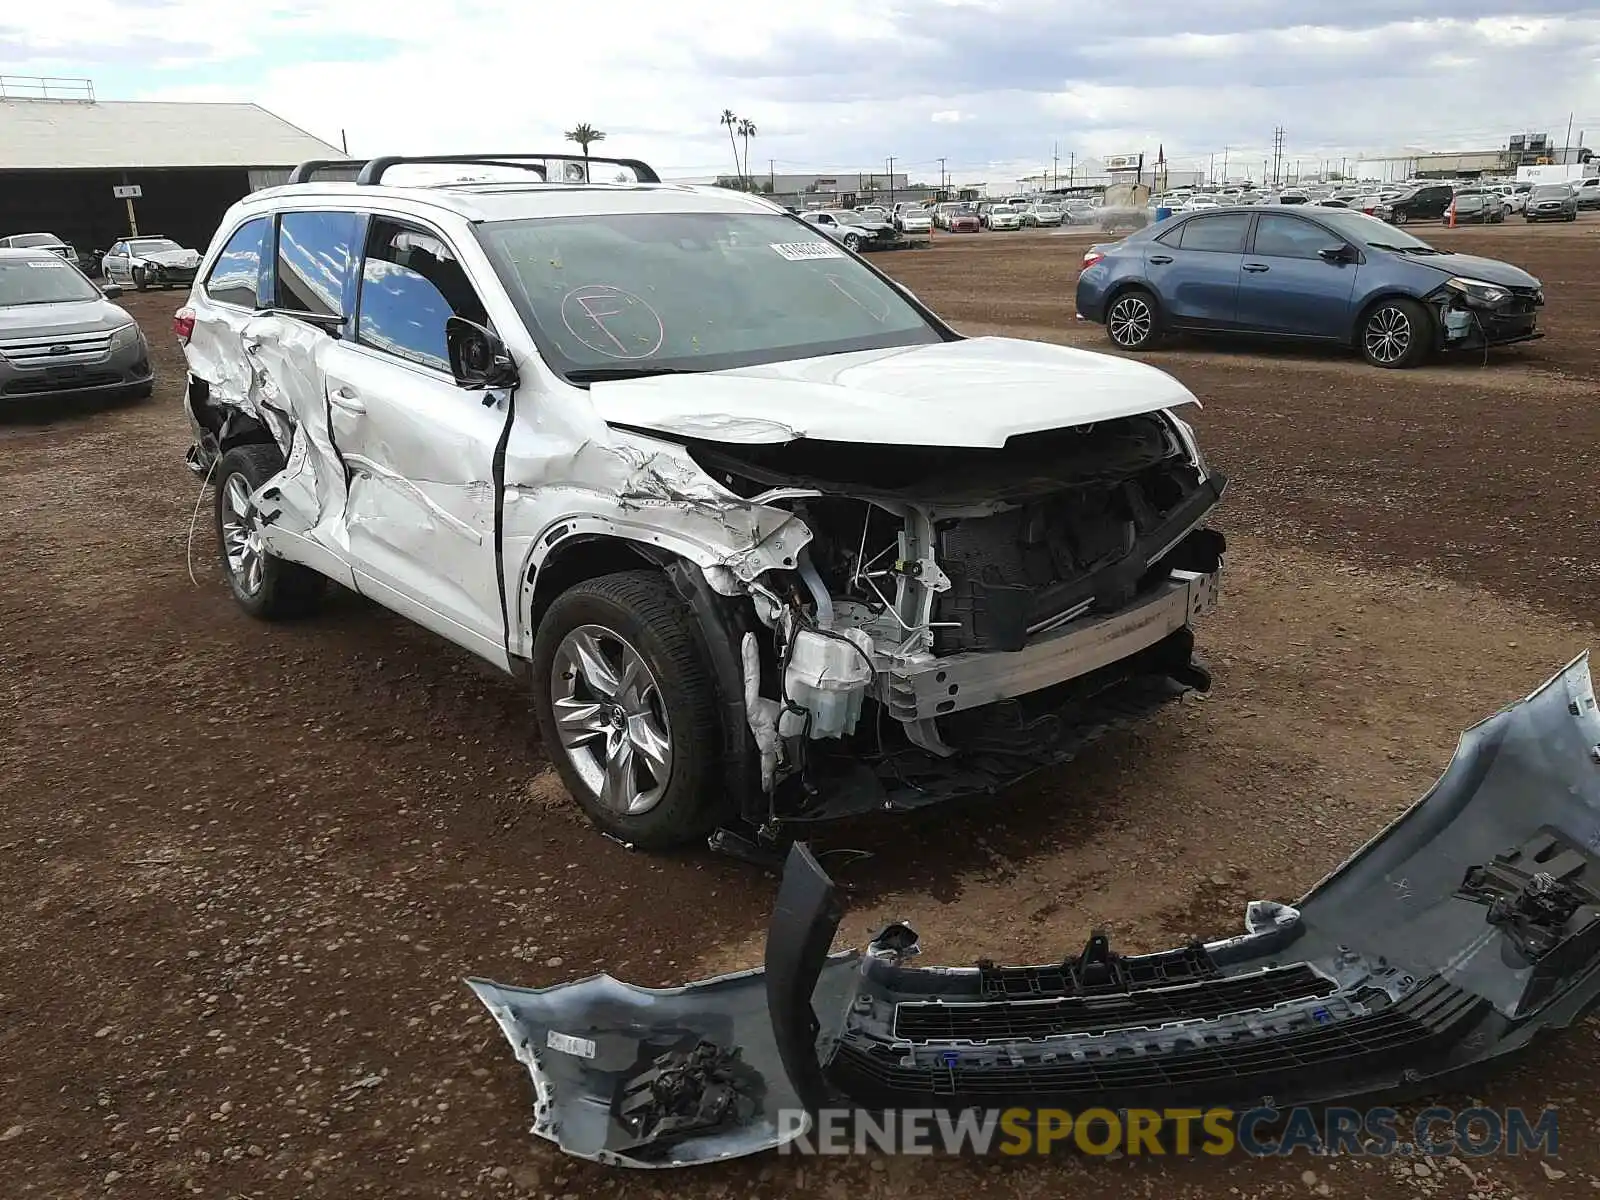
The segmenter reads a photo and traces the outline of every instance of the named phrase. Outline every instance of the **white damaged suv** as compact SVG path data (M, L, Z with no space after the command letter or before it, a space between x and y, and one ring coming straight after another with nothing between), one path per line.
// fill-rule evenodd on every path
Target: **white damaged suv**
M529 682L542 740L572 794L604 832L653 848L708 835L724 848L753 853L809 821L991 792L1033 770L1069 760L1090 739L1210 680L1194 653L1193 622L1216 603L1224 539L1204 524L1224 490L1177 411L1196 399L1164 372L1120 358L1007 338L964 338L869 264L759 196L662 182L643 162L548 155L472 155L366 162L354 182L319 181L329 164L312 163L228 211L174 325L187 353L191 468L213 480L225 577L239 605L266 619L308 613L332 578ZM476 178L398 184L427 170ZM586 182L596 165L616 182Z

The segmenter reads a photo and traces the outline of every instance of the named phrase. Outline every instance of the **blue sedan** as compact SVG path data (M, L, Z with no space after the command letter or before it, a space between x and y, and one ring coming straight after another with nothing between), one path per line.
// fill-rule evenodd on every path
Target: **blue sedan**
M1085 257L1076 292L1077 317L1105 324L1112 342L1126 350L1143 350L1167 333L1228 333L1354 345L1375 367L1414 367L1432 352L1502 345L1537 338L1537 310L1545 303L1540 280L1516 267L1491 259L1443 252L1399 229L1361 213L1329 209L1284 211L1237 208L1180 215L1150 226L1117 243L1092 247Z

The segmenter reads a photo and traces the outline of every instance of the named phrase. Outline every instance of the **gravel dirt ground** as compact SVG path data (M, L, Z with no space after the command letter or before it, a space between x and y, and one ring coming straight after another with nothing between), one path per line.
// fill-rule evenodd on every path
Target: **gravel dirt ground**
M545 769L524 696L446 644L347 593L310 622L274 627L250 621L227 597L205 508L186 554L199 483L181 468L180 359L167 327L177 294L128 297L154 343L161 380L154 401L0 415L0 1174L6 1195L49 1197L641 1196L889 1198L905 1196L1460 1197L1591 1195L1600 1184L1595 1107L1600 1025L1586 1021L1451 1104L1562 1106L1562 1159L1294 1160L759 1160L647 1179L574 1162L531 1136L527 1077L459 979L468 973L537 986L600 970L649 985L757 963L774 881L705 853L643 858L591 833ZM1460 729L1529 690L1594 640L1600 534L1594 485L1600 419L1600 222L1446 232L1436 241L1523 264L1547 282L1546 341L1409 372L1375 372L1346 354L1184 344L1149 356L1201 395L1207 453L1232 479L1221 522L1231 540L1224 608L1201 631L1218 687L996 801L848 827L828 839L876 853L854 872L843 934L856 943L893 916L916 921L930 961L1043 960L1076 949L1096 923L1128 949L1238 931L1246 899L1294 897L1390 819L1437 775ZM960 327L1104 348L1103 330L1074 323L1072 289L1086 234L951 237L881 262Z

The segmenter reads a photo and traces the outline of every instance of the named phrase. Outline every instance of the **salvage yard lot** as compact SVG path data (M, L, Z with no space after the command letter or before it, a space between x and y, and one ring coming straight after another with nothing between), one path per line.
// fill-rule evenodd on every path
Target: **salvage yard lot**
M1599 1025L1587 1021L1451 1104L1562 1106L1562 1160L1449 1160L1418 1176L1407 1163L1352 1160L955 1162L767 1159L649 1179L574 1162L530 1136L527 1077L460 979L468 973L537 986L604 969L639 983L668 983L758 962L774 881L706 853L643 858L595 835L544 768L525 697L431 635L347 594L306 624L254 624L228 598L202 508L190 582L185 543L199 483L181 468L180 359L167 328L177 293L127 297L155 345L160 383L150 403L0 419L0 1176L16 1196L849 1196L1500 1196L1591 1193L1600 1181L1593 1098L1600 1073ZM873 850L872 865L837 872L851 886L843 932L856 943L894 917L916 923L929 961L1041 961L1076 951L1097 923L1125 950L1238 931L1246 899L1295 897L1401 810L1441 769L1461 728L1531 689L1594 639L1600 593L1600 222L1444 232L1438 245L1517 262L1546 282L1545 341L1408 372L1377 372L1340 353L1184 344L1149 355L1206 401L1197 421L1210 460L1232 478L1220 521L1231 540L1224 608L1200 630L1217 689L994 801L830 830L824 844ZM1011 334L1103 349L1103 330L1073 321L1072 288L1087 233L939 237L932 248L875 259L965 332Z

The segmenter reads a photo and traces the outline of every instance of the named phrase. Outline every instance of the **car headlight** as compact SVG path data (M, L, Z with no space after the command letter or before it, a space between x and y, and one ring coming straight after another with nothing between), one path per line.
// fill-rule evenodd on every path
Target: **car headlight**
M110 348L113 352L137 344L141 337L140 329L136 322L130 321L128 323L115 329L112 333L110 341Z
M1187 422L1170 411L1165 415L1172 421L1180 442L1188 453L1197 469L1202 480L1208 478L1209 472L1203 453L1200 449L1194 428Z
M1446 281L1445 286L1461 293L1471 301L1486 305L1496 305L1508 298L1510 294L1506 288L1484 281L1461 277L1454 277Z

